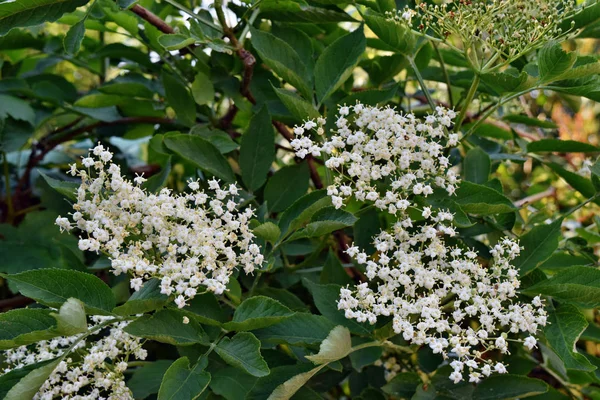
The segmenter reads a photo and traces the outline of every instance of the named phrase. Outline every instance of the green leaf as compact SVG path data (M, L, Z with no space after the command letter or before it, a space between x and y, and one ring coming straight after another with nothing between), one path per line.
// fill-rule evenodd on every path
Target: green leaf
M52 188L70 200L74 201L78 198L76 194L80 183L65 181L61 181L53 178L47 175L42 172L39 173L47 183Z
M162 34L158 39L158 43L167 50L170 51L178 50L186 47L195 43L195 39L191 37L180 34Z
M196 109L194 99L186 87L176 78L167 73L162 73L162 82L165 89L166 98L169 104L174 110L179 120L187 126L191 126L195 124L196 118Z
M329 205L328 207L322 208L314 213L309 224L304 228L298 231L291 236L288 240L295 240L301 238L306 238L319 237L330 233L340 229L354 225L357 220L355 216L348 212Z
M64 336L72 336L76 334L86 332L88 328L84 304L76 298L69 298L66 302L62 304L59 310L59 313L50 313L57 320L57 331Z
M534 379L518 375L502 374L504 375L494 375L482 381L475 389L473 393L473 400L486 400L509 399L518 399L536 395L547 392L548 386L545 382L538 379Z
M323 50L315 66L315 83L317 98L320 104L325 100L349 78L363 53L365 52L366 45L366 41L363 30L362 25L351 33L338 39Z
M190 130L190 134L199 136L207 140L217 148L222 154L226 154L238 148L240 146L235 142L233 141L229 134L221 130L215 129L209 129L203 126L197 125Z
M50 339L60 334L52 329L56 327L56 321L51 315L51 311L44 309L15 309L0 314L0 324L2 328L0 331L0 350L3 350L33 343L43 340Z
M252 44L265 64L271 68L274 72L301 92L307 98L311 98L312 90L312 80L304 63L294 49L286 42L269 33L257 29L251 28Z
M232 321L223 324L224 328L231 331L245 331L263 328L281 322L295 313L277 301L267 297L261 296L256 296L247 299L236 309Z
M518 114L512 114L510 115L503 116L502 120L512 123L521 124L529 126L533 126L548 129L556 129L557 125L554 122L546 120L541 120L537 118L531 118L527 116Z
M535 82L534 78L529 75L525 72L521 72L519 75L508 72L501 72L497 73L491 73L483 74L481 77L482 82L491 87L497 94L502 95L508 92L518 92L533 86Z
M464 176L465 180L478 184L483 184L488 181L491 168L491 160L488 154L479 147L475 147L468 151L464 160Z
M319 352L314 355L304 357L316 364L325 364L344 358L350 353L352 345L350 331L345 326L338 325L331 331L325 340L321 343Z
M72 56L76 55L79 51L82 42L85 35L85 22L86 18L84 17L79 21L71 27L65 36L63 43L65 50L68 55Z
M281 21L295 23L333 23L347 21L356 22L352 17L338 9L325 8L312 6L303 1L299 2L291 0L262 0L260 3L261 17L276 21Z
M563 50L560 43L555 41L551 41L539 50L538 57L538 64L540 77L542 82L547 83L556 80L573 66L577 57L575 52L570 52L568 53Z
M520 238L520 245L523 249L518 257L513 261L513 265L519 269L521 275L525 274L536 267L551 256L558 247L558 243L562 236L561 230L561 226L563 219L560 218L548 225L538 225L536 226Z
M144 399L149 396L159 392L161 382L168 368L173 364L173 360L158 360L144 365L133 372L131 379L127 381L127 387L131 389L134 399Z
M33 370L19 380L8 392L4 398L4 400L15 400L32 399L50 375L58 365L60 360L57 360Z
M566 368L584 371L592 371L596 369L584 356L576 351L576 343L582 333L588 325L586 318L575 306L569 304L565 304L559 306L550 312L548 318L548 323L544 329L544 332L550 346L556 353L564 363Z
M253 333L262 341L278 344L285 343L295 345L300 345L304 344L309 345L318 343L325 339L330 331L335 326L330 320L322 316L305 313L297 313L282 321L269 327L258 330Z
M549 162L545 164L568 183L572 187L583 195L588 198L592 197L597 193L591 181L588 179L578 174L568 171L556 163Z
M339 297L341 286L332 284L322 285L314 283L305 278L302 281L304 286L308 289L313 297L316 306L323 316L327 318L332 322L349 328L351 332L361 335L368 335L373 327L366 324L359 324L358 322L346 318L343 311L337 309L337 301Z
M382 357L383 351L383 347L379 346L373 346L369 347L366 347L362 349L353 351L349 356L352 366L356 371L360 372L363 368L373 364ZM371 341L371 339L356 337L353 340L353 345L357 345L366 343Z
M192 314L180 310L170 309L163 309L152 315L145 315L131 322L125 329L126 332L132 335L174 345L184 346L199 343L204 344L208 344L208 338L201 325L195 319ZM189 317L189 323L183 323L184 317Z
M115 308L112 312L118 315L124 316L147 313L163 307L168 303L168 296L161 293L160 284L160 280L155 278L146 282L139 291L133 293L129 299L123 304Z
M178 134L176 135L170 135L165 137L163 142L167 148L199 168L227 182L235 182L235 177L231 167L225 158L215 146L198 136Z
M600 148L597 147L590 144L571 140L547 139L544 139L533 142L527 144L527 151L535 153L544 152L599 152Z
M411 31L410 27L402 23L394 22L382 15L370 10L368 10L362 15L368 27L386 44L398 52L406 56L414 56L414 49L417 41Z
M295 165L283 167L274 174L268 181L264 191L264 197L267 202L271 212L279 212L285 210L308 190L309 171L307 163L303 162Z
M326 190L319 190L308 193L297 200L280 215L279 226L283 234L285 234L289 231L294 231L311 219L315 212L323 208L331 205L331 200L329 196L327 196Z
M75 298L84 303L86 312L93 314L109 315L115 304L115 299L111 290L103 281L91 274L72 270L56 269L37 269L13 275L2 275L16 286L21 294L48 306L58 308L70 298Z
M274 243L280 238L281 232L278 226L272 222L267 222L260 225L253 229L254 234L258 237L267 241Z
M193 400L199 398L209 384L211 377L209 373L204 371L200 362L190 369L189 364L189 360L186 356L178 359L169 367L164 375L158 394L158 400Z
M320 275L319 283L324 284L328 284L330 283L342 285L351 285L354 283L353 281L346 272L340 261L334 252L330 250L327 257L324 267Z
M17 120L25 121L30 123L34 123L35 119L35 113L32 107L25 101L19 98L7 95L0 94L0 104L2 104L2 108L0 108L0 119L4 119L9 116Z
M206 104L214 100L215 92L213 84L210 78L206 75L199 71L196 75L191 87L193 97L197 104L202 105Z
M306 386L307 382L317 373L328 364L323 364L309 371L294 376L275 388L275 389L269 396L266 400L288 400L292 398L301 389Z
M209 292L206 292L201 294L197 294L184 309L193 313L196 319L203 324L221 327L221 324L229 319L229 315L223 310L214 294Z
M273 87L273 89L281 101L288 110L295 118L298 123L300 123L308 119L316 119L321 116L314 106L294 93L290 91Z
M253 191L259 188L265 183L268 173L275 158L275 136L270 117L267 107L263 107L251 118L248 128L242 137L240 149L239 162L243 180L249 190Z
M586 308L594 308L600 306L600 271L592 267L574 266L560 271L549 279L540 282L522 291L532 295L541 294L551 296L557 300L563 302L570 302Z
M465 212L474 214L485 215L489 215L505 213L515 211L515 207L509 199L495 190L486 186L473 183L464 180L456 192L456 202Z
M232 400L245 399L247 395L255 384L257 380L257 378L247 374L241 373L239 369L232 367L226 367L212 374L210 385L211 390L216 394L222 396L227 400Z
M260 352L260 342L252 333L246 332L241 332L230 338L226 337L221 340L215 348L215 350L220 357L229 364L243 370L249 374L258 377L269 375L269 368L262 356Z
M86 4L89 0L64 0L60 1L54 0L22 0L18 1L7 1L0 4L0 36L4 35L12 29L16 27L23 27L39 25L44 22L53 22L60 18L63 14L71 12L77 8Z
M404 398L410 398L414 394L417 389L417 387L421 384L421 380L417 374L413 372L405 372L398 374L390 381L385 385L382 388L383 391L388 394Z

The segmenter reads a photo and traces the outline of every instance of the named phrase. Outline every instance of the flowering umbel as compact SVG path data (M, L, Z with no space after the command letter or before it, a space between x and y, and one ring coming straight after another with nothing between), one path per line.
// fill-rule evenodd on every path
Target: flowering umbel
M116 321L112 324L108 321L113 317L93 316L87 330L97 333L97 340L90 342L85 340L87 333L37 342L35 345L18 347L4 352L5 365L4 373L33 364L56 359L70 352L62 359L32 399L37 400L48 400L59 398L66 400L92 400L96 399L119 400L134 399L131 391L125 384L124 373L132 356L141 361L147 357L147 351L143 349L141 340L130 335L123 330L130 321Z
M449 168L449 160L443 151L457 144L458 135L447 131L456 113L438 106L435 113L426 117L423 121L410 114L402 114L389 107L381 108L366 106L359 103L353 106L340 107L336 123L337 129L332 136L321 143L313 141L307 133L316 128L318 134L324 137L325 120L309 121L294 130L296 137L291 143L297 155L302 158L309 154L318 156L325 152L327 159L324 165L337 173L328 191L336 208L342 207L344 201L352 196L359 201L372 201L377 209L385 210L392 214L403 213L412 205L408 196L417 195L429 196L435 187L443 188L450 194L454 193L458 179L454 171Z
M160 278L162 294L176 295L175 302L180 308L196 295L201 285L218 295L224 291L234 268L243 266L245 273L251 273L264 262L258 246L253 243L253 235L248 225L254 211L247 207L243 212L236 210L240 203L235 200L239 189L232 184L222 188L217 180L209 181L210 196L202 191L197 181L189 181L190 193L176 194L166 188L157 194L149 193L140 186L146 180L139 176L132 182L122 176L119 166L110 162L113 155L98 144L89 156L83 159L84 170L71 166L71 175L82 177L77 193L77 201L73 206L72 223L69 219L58 216L56 222L64 231L77 227L83 234L79 242L79 249L106 253L110 258L114 274L127 273L131 275L131 287L137 292L148 279Z

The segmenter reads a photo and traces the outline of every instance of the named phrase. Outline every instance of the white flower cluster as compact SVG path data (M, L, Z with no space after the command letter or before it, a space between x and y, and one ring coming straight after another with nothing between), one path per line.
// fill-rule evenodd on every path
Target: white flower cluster
M454 369L451 379L459 383L463 378L463 371L467 366L470 382L476 382L493 371L503 373L507 371L501 362L492 366L492 361L482 355L495 349L503 353L508 353L507 334L523 332L534 335L540 326L546 325L546 314L539 296L531 304L519 302L516 298L519 285L518 272L510 263L520 252L519 244L510 239L502 239L491 251L493 259L489 266L480 265L475 252L449 246L444 241L444 235L454 236L453 228L444 226L444 220L452 219L448 213L441 212L435 217L429 217L430 222L415 227L409 217L396 223L392 233L382 232L375 238L375 246L378 251L377 259L370 259L356 247L348 248L347 253L361 264L366 264L366 277L374 284L360 283L354 291L342 288L337 308L345 310L345 317L374 324L380 316L393 317L393 330L411 344L430 346L434 353L456 359L450 364ZM524 340L525 347L532 348L536 342L533 335ZM466 322L476 321L475 326Z
M133 399L130 389L126 386L123 373L128 367L129 357L133 356L139 360L145 360L147 353L140 340L123 331L129 321L120 322L118 321L97 332L104 335L97 340L87 342L80 337L85 334L56 338L39 342L31 346L23 346L5 351L3 355L6 363L4 373L36 363L53 359L63 356L67 350L71 352L60 362L32 399L36 400L51 400L55 398L60 398L66 400L92 400L96 399L119 400ZM93 330L101 327L97 326L110 319L111 317L94 316L88 328Z
M253 243L253 235L248 225L253 213L251 208L238 212L239 203L234 200L239 188L232 184L223 189L215 179L208 182L212 198L202 191L197 181L189 181L190 193L178 195L166 188L155 194L149 193L140 186L146 179L138 177L132 182L122 176L119 166L110 162L112 154L99 144L83 162L85 169L77 169L76 165L71 165L71 175L82 177L71 220L58 216L56 222L64 231L77 227L85 236L79 240L79 249L106 253L110 257L114 274L128 273L132 275L131 286L136 291L140 289L145 281L155 277L161 279L161 292L167 295L176 294L175 302L180 308L196 295L201 285L218 295L224 292L235 267L242 265L246 273L252 273L255 267L262 265L263 257L258 246Z
M381 358L374 363L375 366L383 367L384 371L384 377L387 382L391 381L397 374L406 370L400 364L395 356L385 351L384 351Z
M294 129L296 138L290 142L298 157L303 158L310 154L316 157L324 153L328 156L324 166L338 173L333 184L327 188L335 207L340 208L347 199L353 196L360 201L372 201L377 208L393 214L403 213L411 204L408 196L433 194L434 187L444 188L449 194L454 193L458 180L455 171L449 168L449 161L443 152L449 147L456 146L459 135L448 133L446 128L451 127L455 112L439 107L422 121L411 114L402 114L390 107L380 108L358 104L340 107L336 124L337 129L332 136L321 143L313 141L307 133L316 128L319 135L324 136L324 119L306 122Z

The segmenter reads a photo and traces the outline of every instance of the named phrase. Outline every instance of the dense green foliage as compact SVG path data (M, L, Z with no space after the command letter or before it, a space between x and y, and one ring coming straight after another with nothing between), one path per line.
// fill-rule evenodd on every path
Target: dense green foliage
M433 9L398 0L261 0L227 4L189 0L64 0L0 0L0 155L3 167L0 196L0 343L7 372L0 376L0 399L32 399L59 365L81 362L89 348L112 336L103 328L119 324L125 343L143 344L144 356L129 347L123 371L114 357L100 360L105 372L119 375L128 387L120 398L171 400L212 399L489 399L600 399L600 272L597 268L600 239L600 175L597 103L600 99L600 62L597 57L600 20L600 2L570 7L568 1L473 1L492 5L480 16L474 11ZM521 283L510 304L530 304L541 295L549 323L536 333L537 345L529 350L522 345L527 334L514 330L505 351L486 347L481 359L506 364L508 372L484 377L453 383L451 363L429 345L411 343L382 312L373 324L350 319L337 307L341 288L368 282L374 291L385 276L368 279L369 271L348 248L354 244L379 263L384 252L373 243L380 230L396 231L402 216L414 221L415 234L431 210L449 210L454 216L448 248L473 249L483 270L494 270L494 246L507 238L519 241L522 251L512 262ZM83 179L68 174L70 163L85 171L81 159L100 142L127 180L143 175L145 193L188 194L197 180L200 189L213 190L212 179L240 187L237 208L255 210L248 224L262 255L252 273L238 259L225 291L207 290L204 282L183 299L166 290L159 274L114 273L113 254L81 244L83 225L61 234L55 218L72 214L93 193L77 194ZM460 179L454 194L438 188L429 196L416 190L405 196L412 206L397 214L347 195L341 208L327 188L336 183L338 171L327 167L327 160L340 152L296 155L296 127L323 117L324 141L336 134L343 106L390 106L424 120L439 106L457 111L452 123L442 127L446 135L458 134L459 142L442 150ZM13 368L10 356L58 337L72 337L61 354ZM548 17L529 31L530 11ZM465 319L459 329L480 329L478 318ZM442 311L452 313L455 293L439 304ZM127 246L148 234L141 229L127 239ZM108 183L99 196L118 196ZM156 261L172 250L151 250ZM525 14L525 19L503 20L503 15ZM378 182L381 191L392 185L392 178ZM229 248L250 254L248 245Z

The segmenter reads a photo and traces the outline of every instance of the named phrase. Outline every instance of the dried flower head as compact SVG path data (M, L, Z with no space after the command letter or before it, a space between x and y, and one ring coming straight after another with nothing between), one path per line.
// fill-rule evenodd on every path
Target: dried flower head
M102 325L113 317L93 316L88 329L96 332L95 341L86 341L83 337L87 333L66 337L61 337L42 341L30 346L23 346L5 351L4 356L5 364L4 373L40 362L56 359L64 355L68 351L78 354L68 354L62 359L32 399L36 400L49 400L57 398L68 400L73 399L98 399L119 400L134 399L131 391L125 384L124 372L128 367L129 358L134 357L139 360L145 360L147 353L140 340L126 333L123 329L128 325L128 321Z
M392 214L403 213L411 204L410 197L417 195L429 196L436 187L443 188L450 194L454 193L458 180L455 172L449 168L449 160L446 156L446 149L457 144L458 135L448 132L446 128L450 127L455 116L453 111L439 107L422 121L411 114L403 114L389 107L383 108L365 106L358 103L353 106L343 106L339 108L335 130L330 138L324 137L325 120L309 121L294 129L296 137L291 144L297 156L303 158L310 154L314 156L326 155L325 167L336 172L333 184L327 188L335 207L340 208L346 200L353 196L356 200L373 202L378 209L385 210ZM323 137L323 143L314 141L307 133L316 129L318 135Z
M224 188L215 180L209 181L210 196L202 191L197 181L189 181L190 194L175 194L166 188L155 194L149 193L140 186L145 180L139 176L132 182L122 176L119 166L109 162L113 155L99 144L88 157L83 159L84 170L71 166L72 175L81 177L81 184L77 193L77 202L73 205L72 224L69 219L58 216L56 223L64 230L69 230L76 226L83 234L79 242L79 249L106 253L110 257L114 274L131 273L131 287L137 292L146 280L158 277L161 281L161 292L167 295L176 294L175 302L180 308L185 306L187 300L193 298L202 286L217 294L223 293L236 266L243 266L245 272L250 273L264 261L259 246L253 243L253 235L248 225L253 213L249 207L242 212L237 210L239 204L235 199L239 189L233 184Z

